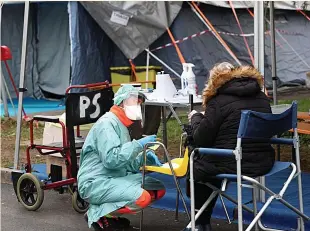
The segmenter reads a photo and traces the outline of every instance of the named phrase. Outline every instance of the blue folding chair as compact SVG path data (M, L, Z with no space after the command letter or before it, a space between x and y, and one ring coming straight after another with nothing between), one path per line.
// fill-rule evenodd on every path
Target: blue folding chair
M304 222L310 218L303 213L303 206L302 187L300 163L299 144L299 140L297 130L297 103L293 102L291 107L282 113L278 114L261 113L252 111L242 111L237 138L237 145L235 150L222 149L202 148L195 149L190 156L190 174L191 206L191 221L187 227L194 231L195 229L195 222L211 201L218 195L222 201L228 220L229 217L222 199L224 197L238 205L238 230L243 231L243 225L242 208L254 214L254 218L246 230L251 230L254 226L257 231L259 226L262 230L277 230L264 227L260 219L262 215L274 199L280 202L300 216L297 220L298 230L305 231ZM272 144L281 144L294 146L296 153L296 164L289 162L275 162L274 166L270 172L262 177L267 177L290 167L292 171L280 191L276 193L269 189L262 183L255 179L247 176L242 175L241 171L242 147L242 139L263 140ZM197 153L206 155L229 156L234 155L236 160L237 168L237 174L220 174L215 177L223 180L222 187L223 188L219 189L210 184L204 183L214 190L208 199L195 215L194 181L193 178L194 157ZM296 176L298 180L299 200L299 209L296 208L282 198L288 186ZM253 196L253 210L242 204L242 187L248 187L252 188ZM258 211L255 191L259 189L270 195L264 204L262 208ZM233 181L237 182L237 201L225 193L227 183ZM295 130L293 139L283 138L272 138L278 134L281 134L291 129Z

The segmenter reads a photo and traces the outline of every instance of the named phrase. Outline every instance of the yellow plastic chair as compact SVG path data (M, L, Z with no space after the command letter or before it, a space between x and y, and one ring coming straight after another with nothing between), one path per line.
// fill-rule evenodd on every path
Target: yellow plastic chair
M184 157L182 158L176 158L171 160L171 163L174 171L174 175L178 178L181 178L185 176L187 172L188 168L188 163L189 159L188 148L185 149ZM145 166L145 170L148 172L154 172L163 174L168 175L173 175L169 162L167 162L160 167L156 166Z
M186 176L188 170L189 162L189 152L188 148L185 148L184 156L182 158L182 150L183 138L187 133L183 133L181 137L180 148L180 154L179 158L175 158L171 160L171 159L166 148L162 143L158 142L154 142L146 144L144 148L144 164L142 168L142 188L144 187L144 183L145 177L146 172L151 173L151 172L163 174L173 176L176 186L177 190L176 203L176 214L175 218L176 222L178 219L179 197L180 195L185 211L190 221L190 215L186 205L184 197L182 192L180 186L179 180ZM154 145L158 145L162 147L168 162L164 164L160 167L156 166L145 166L146 160L146 151L149 147ZM140 220L140 230L142 230L143 214L142 210Z

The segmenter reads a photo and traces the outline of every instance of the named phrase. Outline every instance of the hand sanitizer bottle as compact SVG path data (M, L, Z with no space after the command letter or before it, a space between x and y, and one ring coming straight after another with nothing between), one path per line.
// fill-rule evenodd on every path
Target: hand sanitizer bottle
M186 64L187 68L186 74L187 84L188 94L191 94L196 96L197 94L197 87L195 75L192 69L195 65L190 63L188 63Z

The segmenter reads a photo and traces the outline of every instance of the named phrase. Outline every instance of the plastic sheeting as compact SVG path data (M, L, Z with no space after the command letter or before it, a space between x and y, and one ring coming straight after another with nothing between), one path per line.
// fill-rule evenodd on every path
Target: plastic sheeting
M115 1L103 2L97 1L93 2L85 1L80 4L82 4L100 26L123 52L127 58L133 59L165 32L178 14L182 6L182 2L162 1Z
M70 57L67 3L34 3L30 5L28 32L26 65L25 74L25 86L28 90L25 94L26 98L28 96L38 98L43 97L42 90L48 92L58 95L64 95L66 87L69 87L70 71ZM2 13L2 22L1 45L7 45L11 50L13 59L8 61L14 79L15 85L19 85L21 50L23 30L24 10L24 4L9 4L3 6ZM2 62L2 69L12 97L16 97L15 93L4 64Z

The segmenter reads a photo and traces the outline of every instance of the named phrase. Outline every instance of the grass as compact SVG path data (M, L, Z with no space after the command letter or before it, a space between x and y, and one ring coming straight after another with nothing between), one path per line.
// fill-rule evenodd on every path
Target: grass
M2 117L1 122L1 167L11 167L13 166L15 146L16 132L16 128L17 124L15 120L11 119L3 119ZM20 157L20 163L25 163L26 159L26 149L29 143L30 135L29 123L22 121L21 134ZM38 126L34 125L34 139L41 139L43 135L44 128L42 124L38 124ZM45 161L45 157L38 155L31 154L33 163L41 163Z
M303 112L309 112L310 108L310 100L308 99L299 99L301 100L297 100L298 104L298 111ZM295 100L279 100L278 104L290 104Z
M1 122L1 138L6 140L8 139L15 138L16 136L16 128L17 124L15 120L11 119L2 119ZM21 140L24 141L29 140L30 129L29 128L29 123L22 121L21 134ZM44 127L40 122L38 125L34 125L34 138L37 139L42 138L43 131Z

